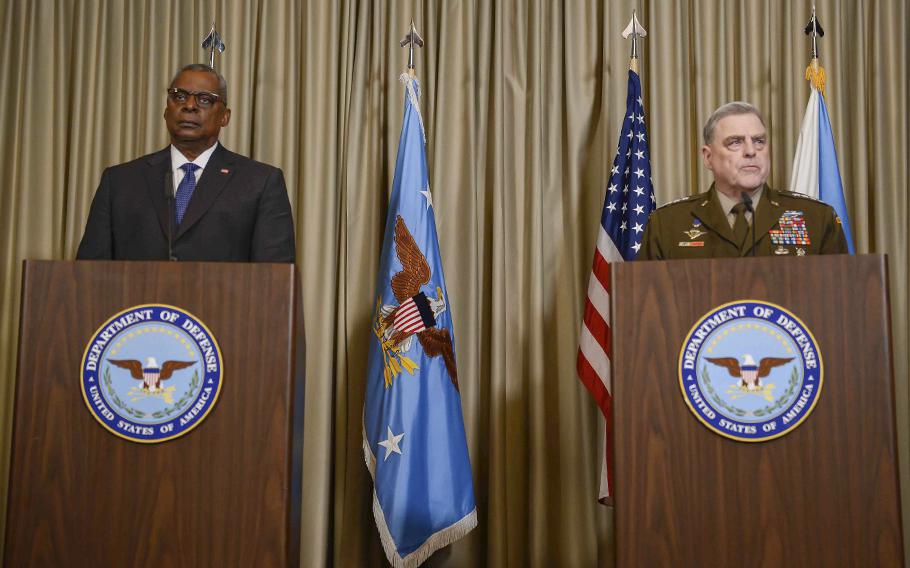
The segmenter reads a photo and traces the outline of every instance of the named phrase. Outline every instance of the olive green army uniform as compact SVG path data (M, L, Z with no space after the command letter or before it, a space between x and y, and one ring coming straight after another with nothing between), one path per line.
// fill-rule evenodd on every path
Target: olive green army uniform
M764 186L759 199L755 205L753 221L742 243L738 243L712 183L709 191L664 205L652 213L647 224L637 260L650 260L713 258L750 256L753 242L752 230L755 229L755 256L797 256L821 254L846 254L848 250L840 219L829 205L804 195L787 191L780 191Z

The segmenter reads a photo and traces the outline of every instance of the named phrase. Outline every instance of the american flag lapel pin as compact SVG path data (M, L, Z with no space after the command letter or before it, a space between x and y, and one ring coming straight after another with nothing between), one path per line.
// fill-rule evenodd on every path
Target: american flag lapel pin
M220 171L221 174L227 174L229 173L229 169L225 168L221 168Z

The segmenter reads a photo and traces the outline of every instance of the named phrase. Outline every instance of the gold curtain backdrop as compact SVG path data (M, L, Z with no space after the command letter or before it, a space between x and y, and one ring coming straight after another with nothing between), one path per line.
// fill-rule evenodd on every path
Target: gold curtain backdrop
M602 443L600 414L575 375L576 344L604 191L625 108L629 44L619 36L635 6L649 35L642 43L641 71L658 204L703 190L711 179L698 160L701 126L713 108L728 100L748 99L764 110L772 139L772 186L785 188L809 91L804 77L810 42L802 33L812 1L682 0L641 1L461 0L417 1L177 0L8 0L2 6L0 114L0 377L0 476L7 478L22 259L73 259L102 168L163 148L168 140L162 117L167 83L180 64L204 60L199 45L214 15L228 47L218 65L228 80L232 122L221 134L227 148L284 168L294 209L308 340L302 566L385 566L371 511L371 485L361 449L361 419L374 285L401 121L403 94L398 79L408 56L397 44L413 17L427 45L416 53L436 218L456 332L462 401L477 496L479 528L429 561L430 566L603 566L611 563L610 510L596 503ZM893 337L904 512L910 511L910 409L908 405L908 267L910 255L908 187L910 10L905 0L818 0L817 11L827 34L820 41L821 60L828 73L828 103L858 252L889 254Z

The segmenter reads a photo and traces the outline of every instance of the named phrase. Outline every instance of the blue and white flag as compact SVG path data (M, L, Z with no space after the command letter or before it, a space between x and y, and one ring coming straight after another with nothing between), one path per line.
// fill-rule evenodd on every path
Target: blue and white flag
M833 207L840 218L850 254L855 253L850 222L848 216L830 120L823 95L813 84L801 129L793 164L790 189L820 200Z
M418 102L419 86L416 78L404 73L400 78L405 87L404 116L381 256L371 334L363 425L363 445L366 463L374 482L373 512L389 563L396 567L417 567L435 551L466 535L477 523L472 474L463 421L456 363L453 325L438 244L425 149L425 135Z

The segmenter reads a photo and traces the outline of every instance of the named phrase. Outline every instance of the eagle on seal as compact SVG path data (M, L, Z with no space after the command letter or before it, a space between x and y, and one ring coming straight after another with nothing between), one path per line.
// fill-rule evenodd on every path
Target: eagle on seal
M381 307L380 314L384 328L382 340L399 346L403 353L410 348L412 338L416 336L428 357L436 357L441 355L453 385L458 390L457 372L452 338L448 329L436 327L437 318L446 310L446 303L441 288L436 287L437 299L421 292L420 288L430 282L431 270L426 258L418 246L400 214L396 219L395 234L396 253L403 269L392 277L390 284L394 295L400 304L396 306L386 305Z
M732 357L714 358L706 357L707 361L713 364L725 367L730 375L736 378L740 378L740 386L748 390L758 390L762 387L760 379L765 377L770 374L771 369L785 364L793 360L793 357L787 358L764 357L757 365L754 359L749 353L743 356L743 362L742 366L737 359Z
M142 389L151 392L157 392L161 387L161 381L170 379L175 371L188 367L196 363L195 361L178 361L172 360L166 361L159 367L154 357L147 357L147 361L145 367L140 360L117 360L109 359L108 361L115 366L129 370L132 378L143 381Z

